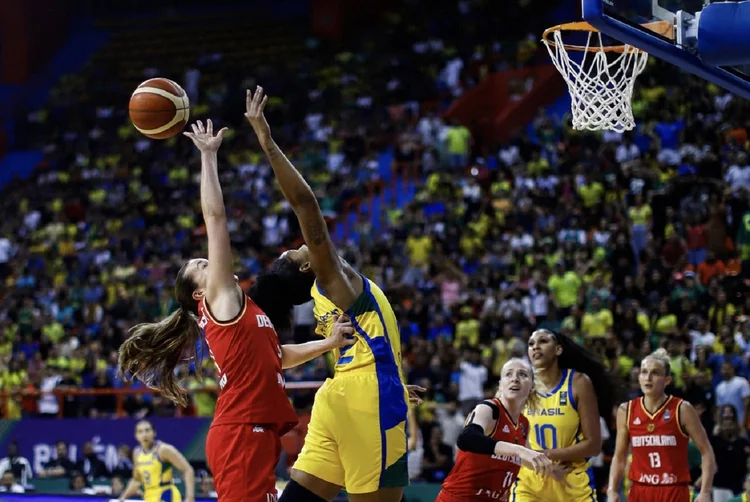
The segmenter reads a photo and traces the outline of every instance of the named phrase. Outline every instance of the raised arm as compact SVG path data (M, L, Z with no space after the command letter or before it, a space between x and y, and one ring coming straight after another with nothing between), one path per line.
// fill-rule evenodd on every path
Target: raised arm
M191 126L193 131L183 133L192 140L201 153L201 167L200 192L202 213L205 222L208 240L208 259L205 297L214 315L221 320L230 320L238 314L242 305L239 288L233 274L233 260L223 196L219 180L217 153L222 141L226 127L214 135L212 121L208 120L206 126L200 120Z
M624 403L618 408L617 415L617 430L615 451L611 463L607 490L608 502L619 502L619 488L625 472L630 441L627 420L628 403Z
M286 157L272 138L270 128L264 116L264 109L267 99L262 88L258 86L254 94L248 89L246 100L246 117L252 126L271 165L282 192L297 216L306 243L310 254L310 263L319 285L331 301L340 308L346 310L351 306L362 291L362 280L357 274L346 274L345 265L339 257L332 242L321 210L314 192L297 170Z

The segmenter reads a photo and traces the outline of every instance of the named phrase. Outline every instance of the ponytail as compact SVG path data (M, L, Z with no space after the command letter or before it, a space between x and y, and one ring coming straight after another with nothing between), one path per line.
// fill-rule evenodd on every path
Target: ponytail
M591 381L598 401L599 414L609 423L612 417L615 389L611 382L606 368L594 354L584 347L574 341L568 336L545 330L551 333L563 350L562 354L558 357L558 367L571 369L587 375Z
M201 363L198 359L197 346L201 336L201 331L193 315L187 310L181 307L160 322L139 324L130 329L131 336L119 348L119 377L128 382L138 379L148 387L159 391L170 400L182 406L187 406L187 393L174 373L179 364L186 360L196 360L196 372L200 378Z

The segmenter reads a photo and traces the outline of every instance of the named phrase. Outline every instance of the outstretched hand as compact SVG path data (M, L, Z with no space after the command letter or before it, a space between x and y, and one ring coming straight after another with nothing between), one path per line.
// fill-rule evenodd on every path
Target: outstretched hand
M246 111L245 116L255 132L258 138L261 142L265 140L270 139L271 135L270 127L264 115L264 111L268 98L262 87L257 86L254 94L249 88L246 92Z
M418 392L422 393L428 390L418 385L405 385L406 389L407 389L409 398L409 402L413 404L418 405L422 404L422 398L416 393Z
M193 131L192 133L188 132L184 132L183 134L191 139L195 145L202 153L217 152L223 140L223 135L229 128L223 128L214 136L212 120L208 119L205 129L201 119L191 126Z

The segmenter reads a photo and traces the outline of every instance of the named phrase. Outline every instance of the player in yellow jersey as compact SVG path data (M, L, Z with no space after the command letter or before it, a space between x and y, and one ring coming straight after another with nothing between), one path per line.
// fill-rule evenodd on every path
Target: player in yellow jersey
M512 502L595 502L598 498L589 459L599 454L602 446L599 413L608 421L612 414L612 389L607 389L607 379L604 367L588 351L565 336L556 334L548 330L536 330L529 340L528 354L535 371L537 402L523 412L530 422L529 447L535 450L543 450L551 460L567 464L571 471L566 475L564 483L541 476L526 468L521 469L511 497Z
M356 343L336 351L335 374L317 392L304 446L293 468L290 482L284 489L280 502L331 501L344 487L353 502L400 502L404 486L408 485L406 428L408 392L402 378L400 338L398 324L390 303L378 286L357 272L337 254L314 192L274 142L263 112L267 98L259 86L254 93L247 91L246 114L271 165L282 192L298 218L306 244L299 249L287 251L283 256L299 264L300 270L314 274L315 280L311 291L319 336L330 336L336 317L345 314L354 326Z
M133 452L133 476L118 500L122 501L138 493L139 485L143 487L143 497L145 502L182 502L182 497L173 480L173 469L176 468L183 473L185 485L185 502L194 502L194 492L195 484L193 468L179 451L169 444L155 440L155 432L150 422L142 420L137 423L135 436L139 444Z

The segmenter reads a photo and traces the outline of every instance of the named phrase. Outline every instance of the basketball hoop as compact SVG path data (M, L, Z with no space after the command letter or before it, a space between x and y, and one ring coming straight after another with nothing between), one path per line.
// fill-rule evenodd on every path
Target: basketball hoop
M556 26L546 29L542 39L551 57L554 64L565 80L572 100L572 127L577 130L611 130L619 132L633 129L635 125L631 104L635 80L645 68L648 58L648 53L629 45L605 46L601 34L596 28L585 22L576 22ZM586 45L572 45L563 43L563 33L569 35L574 32L586 33ZM584 53L580 62L570 59L569 52Z

